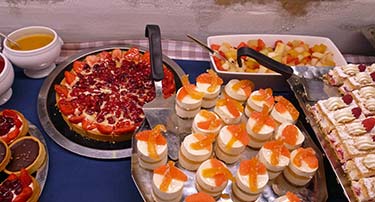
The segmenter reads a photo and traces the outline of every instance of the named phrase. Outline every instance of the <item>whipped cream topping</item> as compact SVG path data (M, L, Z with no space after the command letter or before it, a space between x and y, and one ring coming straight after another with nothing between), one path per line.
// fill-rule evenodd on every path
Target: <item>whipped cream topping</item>
M375 154L368 154L365 158L364 156L363 163L367 168L371 170L375 170Z
M375 70L375 63L370 66L367 66L366 70L371 73L372 72L374 72Z
M242 188L247 188L243 190L249 190L250 185L249 182L249 175L241 175L238 168L236 175L236 180L240 181L239 182L239 186ZM262 188L268 183L269 179L268 173L267 172L264 174L258 174L257 177L257 188L260 189ZM246 186L243 186L244 185Z
M346 108L339 110L335 111L334 115L334 119L339 123L346 123L355 119L355 117L354 117L350 108Z
M364 150L370 150L375 149L375 143L372 138L371 136L367 135L363 136L361 136L354 139L354 144L356 148L363 151Z
M366 129L365 128L362 124L361 122L355 122L348 124L345 126L350 135L352 135L356 136L361 135L366 133Z
M330 97L329 100L328 98L324 104L327 109L331 111L333 111L344 107L347 106L343 101L341 97Z
M265 165L272 165L271 163L271 159L273 152L272 150L262 147L260 150L258 155L263 155L268 164ZM290 160L289 157L285 156L281 154L279 154L279 161L277 165L274 166L277 167L284 167L288 165Z
M177 192L183 188L184 182L179 180L172 179L172 180L169 186L168 187L168 191L167 189L166 193L173 193ZM159 190L161 185L165 176L163 175L158 174L154 174L153 177L153 181L155 185Z
M365 100L364 104L365 108L369 110L370 111L375 111L375 98L370 98L366 100Z
M369 84L373 82L371 76L366 72L359 72L356 76L356 81L359 83L363 85Z
M366 99L371 98L375 98L375 87L371 86L364 86L366 87L362 87L359 91L359 94L361 98L365 98Z
M208 88L212 85L208 83L206 83L196 82L196 86L198 91L206 93L205 94L204 98L205 97L209 97L211 98L219 95L221 86L220 85L216 86L216 88L211 92L208 91Z
M359 72L358 65L350 64L343 66L342 69L345 74L352 76L358 73Z

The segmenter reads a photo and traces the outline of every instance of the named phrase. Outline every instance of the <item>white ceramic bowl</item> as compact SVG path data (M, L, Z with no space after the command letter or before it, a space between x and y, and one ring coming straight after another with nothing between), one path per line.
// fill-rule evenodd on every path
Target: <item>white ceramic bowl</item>
M295 40L300 40L310 45L310 47L316 44L323 44L327 46L327 50L333 53L333 59L338 67L339 66L346 65L347 63L345 59L339 50L335 45L329 38L313 36L295 35L285 35L263 34L241 34L237 35L227 35L209 36L207 39L207 43L210 47L212 44L216 44L220 45L224 42L228 43L235 47L241 42L245 42L245 43L249 40L253 40L262 39L265 43L266 47L273 47L276 40L281 40L285 43ZM270 87L276 90L285 90L290 89L288 85L280 74L276 73L259 73L237 72L232 72L219 70L216 66L214 60L212 56L210 56L211 64L213 68L224 80L226 82L233 78L240 79L248 79L252 80L255 84L257 88L265 88Z
M14 72L12 64L9 61L4 55L0 53L0 57L4 60L4 67L0 74L0 105L2 105L6 103L10 98L12 94L12 90L11 87L13 83L14 79Z
M56 67L55 63L54 63L60 54L63 43L62 39L60 38L54 30L48 27L38 26L32 26L19 29L13 32L8 35L9 38L15 40L15 41L21 37L28 35L37 34L48 34L53 36L53 40L47 45L37 49L25 51L10 49L8 40L4 40L3 45L3 54L15 65L19 67L24 69L24 73L29 77L34 78L42 78L48 76L51 71Z

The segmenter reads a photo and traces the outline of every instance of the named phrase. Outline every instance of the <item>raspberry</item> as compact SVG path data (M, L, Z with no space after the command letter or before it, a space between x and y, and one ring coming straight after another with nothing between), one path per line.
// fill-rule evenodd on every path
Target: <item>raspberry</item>
M357 108L354 108L351 110L353 115L356 119L358 119L362 112L362 111L359 107L355 107Z
M344 102L345 103L348 105L351 103L352 103L353 99L351 95L349 94L347 94L343 96L342 99Z
M359 63L358 68L360 72L364 72L366 69L366 65L364 64L360 64Z
M373 81L375 82L375 72L372 72L370 75Z
M365 127L367 132L371 131L373 128L375 124L375 118L368 118L362 121L362 125Z

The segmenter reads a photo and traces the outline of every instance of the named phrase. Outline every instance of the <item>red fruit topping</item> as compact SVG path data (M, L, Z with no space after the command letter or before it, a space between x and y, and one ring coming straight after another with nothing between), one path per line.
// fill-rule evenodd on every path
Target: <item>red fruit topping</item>
M360 72L364 72L366 69L366 65L364 64L360 64L359 63L358 68Z
M68 71L66 71L64 72L65 80L68 84L72 84L76 77L77 76L72 73Z
M206 178L214 178L215 180L215 184L218 186L222 185L224 183L229 179L234 182L234 178L232 174L229 170L230 169L226 168L222 162L216 159L210 159L210 162L212 166L211 168L207 168L202 170L202 176Z
M25 202L31 197L33 192L32 188L28 187L25 187L20 194L16 196L16 198L12 201L15 202Z
M76 73L80 73L83 69L85 64L85 62L79 61L75 61L73 64L73 68Z
M373 117L369 118L368 118L362 121L362 124L365 128L367 132L371 131L374 127L375 123L375 118L371 118Z
M84 118L84 116L82 115L78 116L71 116L69 119L70 122L74 124L78 124L78 123L82 122L82 121Z
M297 153L294 158L293 161L293 163L299 167L303 166L302 165L302 161L306 162L309 167L312 168L317 168L318 166L318 159L317 159L315 151L311 148L310 147L306 148L301 148L297 149Z
M58 96L67 97L69 92L67 88L66 87L61 85L55 84L54 87L55 91L60 95Z
M353 98L350 94L345 94L342 98L343 102L347 104L348 106L351 102L352 104Z
M351 110L353 115L356 119L358 119L362 112L361 108L357 107L356 107Z
M370 75L373 81L375 82L375 72L372 72Z
M249 160L245 160L241 161L239 169L239 173L242 175L249 175L249 185L250 190L254 192L258 190L257 181L257 176L260 175L265 174L267 173L265 165L259 161L256 157L253 157L253 158Z
M100 132L104 134L108 134L112 133L113 129L113 126L108 125L96 124L97 128Z
M58 102L58 106L61 112L65 115L69 115L74 113L75 109L72 104L68 101L64 100L66 99L62 99Z
M169 161L167 164L162 166L155 169L154 170L154 174L159 174L164 176L161 184L160 185L160 190L164 192L167 192L168 188L170 185L172 181L172 179L175 179L181 181L187 181L188 178L187 177L182 171L174 166L174 162L173 161Z
M26 187L29 186L30 183L32 183L32 179L31 177L25 169L21 169L21 171L19 177L22 187Z
M301 200L298 196L293 193L289 192L287 192L286 195L289 201L292 202L300 202Z

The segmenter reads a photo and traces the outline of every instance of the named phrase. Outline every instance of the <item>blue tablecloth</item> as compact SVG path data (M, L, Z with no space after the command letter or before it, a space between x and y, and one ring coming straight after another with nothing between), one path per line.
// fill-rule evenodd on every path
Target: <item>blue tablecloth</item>
M83 201L98 202L138 201L143 201L137 189L133 182L130 171L131 163L130 158L115 160L100 160L83 157L70 152L59 146L43 131L37 113L37 99L40 88L44 80L42 79L31 79L25 76L20 69L15 68L16 77L13 86L13 94L11 99L4 105L0 108L9 108L18 110L24 114L26 118L37 126L42 131L47 143L48 151L50 160L48 178L44 189L40 198L41 202L53 201L56 202L79 202ZM329 193L329 201L344 201L346 200L340 187L337 183L329 163L325 161L327 181L327 185ZM204 71L209 67L209 63L205 61L195 61L175 60L192 79Z

